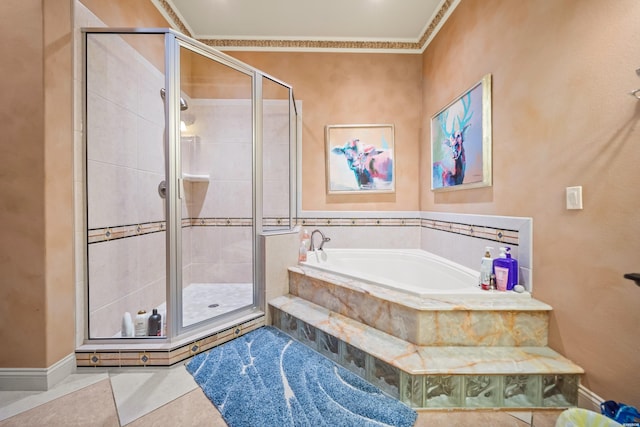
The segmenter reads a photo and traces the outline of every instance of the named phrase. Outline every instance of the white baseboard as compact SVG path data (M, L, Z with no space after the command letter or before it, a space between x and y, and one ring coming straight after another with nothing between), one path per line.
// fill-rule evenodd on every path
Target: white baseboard
M587 409L599 413L601 412L600 403L604 401L601 397L597 395L582 385L580 385L578 389L578 402L577 406L580 408Z
M76 362L75 353L74 352L47 368L0 368L0 391L47 391L71 374L75 372L76 368Z

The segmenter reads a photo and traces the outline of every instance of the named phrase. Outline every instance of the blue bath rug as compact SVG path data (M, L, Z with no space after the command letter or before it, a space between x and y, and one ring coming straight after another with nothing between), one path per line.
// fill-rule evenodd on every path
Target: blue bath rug
M343 426L412 426L418 416L413 410L402 403L385 395L376 387L272 327L263 327L196 356L186 365L188 370L207 396L216 406L230 427Z

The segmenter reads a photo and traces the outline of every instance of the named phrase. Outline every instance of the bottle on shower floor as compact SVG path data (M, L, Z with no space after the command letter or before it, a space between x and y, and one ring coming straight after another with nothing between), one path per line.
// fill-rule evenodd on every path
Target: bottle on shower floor
M154 308L148 322L148 336L162 336L162 327L161 316L158 312L156 308Z
M139 310L135 318L134 333L136 337L146 336L147 332L147 321L148 317L145 310Z

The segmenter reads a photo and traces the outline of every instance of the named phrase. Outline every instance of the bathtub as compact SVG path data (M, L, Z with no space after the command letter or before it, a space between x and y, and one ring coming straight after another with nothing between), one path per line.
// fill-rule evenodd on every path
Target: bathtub
M479 277L479 271L468 268L426 251L415 249L337 249L332 248L321 251L309 252L306 263L302 261L301 265L351 278L418 296L441 295L486 295L495 293L481 290L478 285Z

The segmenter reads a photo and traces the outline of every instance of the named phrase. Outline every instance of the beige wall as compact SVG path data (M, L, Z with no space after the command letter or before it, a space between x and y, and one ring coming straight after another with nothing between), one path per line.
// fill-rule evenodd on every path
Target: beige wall
M303 102L302 194L304 210L409 210L414 211L418 209L418 165L417 161L420 118L421 80L421 60L419 55L347 53L283 53L227 52L231 55L293 86L296 99ZM363 195L359 197L336 195L326 196L324 126L334 124L359 124L364 123L394 123L395 129L396 194Z
M640 321L640 289L622 277L624 273L640 270L640 199L636 188L640 158L640 103L626 93L640 85L634 70L640 67L640 3L634 0L606 2L595 0L527 0L463 0L423 55L423 108L421 148L421 210L533 217L534 266L535 296L553 306L550 345L585 368L584 385L602 397L640 405L640 342L637 331ZM429 118L456 96L488 73L493 74L493 188L433 194L430 190ZM565 186L583 185L584 211L565 210Z
M74 318L73 253L72 179L71 72L72 45L71 40L71 1L9 0L0 3L0 16L12 25L2 25L1 71L0 90L4 95L0 109L3 137L0 159L0 198L2 205L0 212L0 268L2 275L0 290L0 311L1 337L3 350L0 354L0 367L47 367L73 352Z
M638 289L621 274L638 270L640 201L634 189L640 157L640 103L625 93L640 83L633 70L640 66L640 34L637 30L640 3L634 0L600 1L596 0L532 1L464 0L422 57L418 55L300 53L232 53L236 57L293 85L298 99L304 101L303 208L307 210L417 210L525 216L534 217L534 253L536 296L554 306L550 345L586 368L585 386L602 396L639 406L640 343L636 330L640 322ZM64 84L70 84L70 39L65 37L71 0L45 1L35 0L6 0L0 3L0 15L13 26L3 28L3 55L1 88L5 102L0 106L5 142L1 149L0 261L3 273L0 298L3 350L0 354L0 367L45 367L73 351L73 305L71 241L71 139L70 101ZM435 194L429 192L429 117L485 73L493 73L494 184L492 188ZM332 123L392 123L396 124L397 194L365 197L357 203L324 195L324 126ZM132 13L111 3L108 11L95 12L109 25L165 25L152 9ZM564 210L564 187L583 185L586 209L574 212ZM82 0L98 9L102 2ZM55 65L61 73L46 74ZM54 16L58 25L48 27Z

